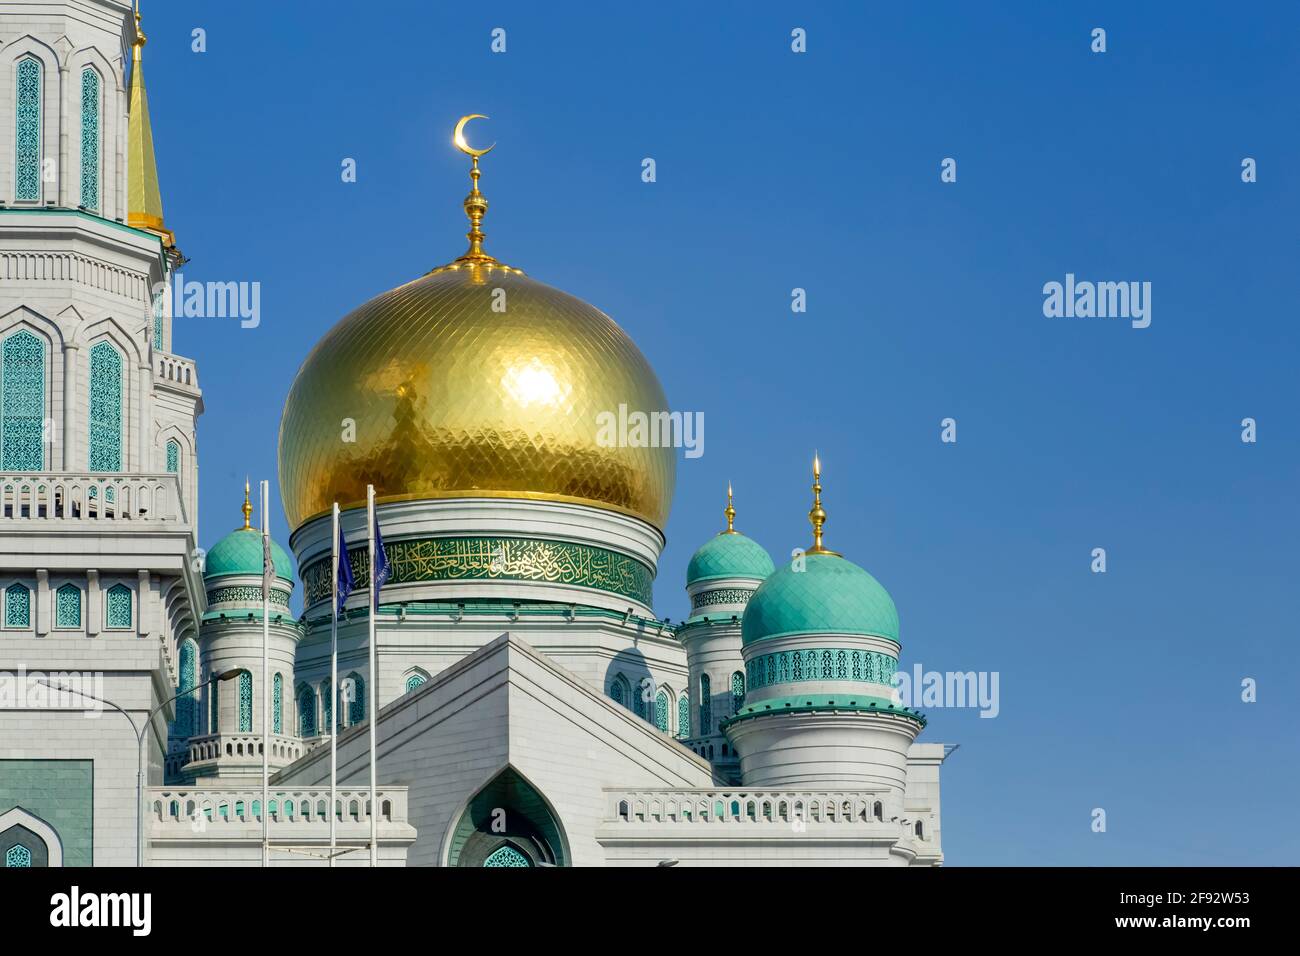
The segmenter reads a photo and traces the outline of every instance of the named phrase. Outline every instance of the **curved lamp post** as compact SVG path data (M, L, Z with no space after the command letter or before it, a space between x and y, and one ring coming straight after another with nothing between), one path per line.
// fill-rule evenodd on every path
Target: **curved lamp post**
M130 723L137 737L137 788L136 867L143 867L142 819L143 815L143 776L144 746L148 730L158 712L180 697L194 692L197 687L177 693L151 711L142 726L138 727L129 713L113 702L78 689L53 683L36 677L36 682L58 691L74 693L78 695L107 705L123 715ZM233 668L218 674L212 675L206 683L211 684L232 680L241 674L242 668Z

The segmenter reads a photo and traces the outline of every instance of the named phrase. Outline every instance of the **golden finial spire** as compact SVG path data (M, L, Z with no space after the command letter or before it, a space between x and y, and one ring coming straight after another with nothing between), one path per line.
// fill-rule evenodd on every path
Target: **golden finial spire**
M823 546L823 529L827 516L821 502L820 463L818 455L815 451L813 464L814 480L812 488L814 495L813 507L808 514L810 522L813 527L814 539L813 546L805 553L810 554L822 554L838 556L837 552L831 551Z
M253 509L250 496L250 483L246 476L244 502L241 509L244 519L243 527L238 530L253 530L251 526L251 516Z
M479 189L478 182L481 175L479 168L479 159L493 149L496 144L480 149L470 146L464 137L464 127L471 120L489 118L481 114L471 114L460 118L456 125L453 140L456 147L471 158L472 164L470 173L472 188L463 205L471 224L467 237L470 243L468 250L455 261L475 263L496 263L496 259L483 251L484 233L481 228L483 218L488 208L488 202Z
M139 7L137 2L134 13L135 27L135 36L132 42L133 54L133 63L139 63L142 57L142 49L147 42L147 37L143 32L141 27L142 17L139 11Z
M727 506L724 511L727 521L727 527L724 533L729 534L736 534L734 527L734 520L736 512L733 503L733 492L731 483L729 480L727 492Z
M133 67L130 85L127 158L128 176L128 202L127 225L146 230L163 237L167 246L174 246L174 236L166 229L142 65L142 55L147 39L141 28L141 17L137 7L135 14L135 36L132 42Z

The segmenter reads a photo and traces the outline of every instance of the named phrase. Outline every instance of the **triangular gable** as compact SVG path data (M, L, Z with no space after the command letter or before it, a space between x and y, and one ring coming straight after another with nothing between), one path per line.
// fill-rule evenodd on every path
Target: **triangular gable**
M509 765L527 777L552 805L566 831L575 864L604 862L594 831L607 814L605 787L710 787L714 782L707 762L603 695L517 637L505 634L381 709L378 725L378 783L409 787L410 821L420 834L407 859L411 865L442 863L450 834L471 798ZM369 775L368 724L362 723L339 735L338 778L340 786L365 786ZM329 747L319 747L275 776L277 786L329 784Z

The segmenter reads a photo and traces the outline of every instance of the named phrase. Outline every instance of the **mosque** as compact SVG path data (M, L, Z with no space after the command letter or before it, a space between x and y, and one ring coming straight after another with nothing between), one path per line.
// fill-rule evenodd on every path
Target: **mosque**
M164 219L142 64L146 38L127 0L45 0L0 7L0 664L0 847L5 866L245 865L370 866L372 821L379 866L934 865L942 864L939 777L945 745L916 742L926 718L896 702L892 681L901 648L896 605L872 575L826 545L821 467L813 466L808 547L779 569L763 547L737 529L732 497L688 565L689 620L674 625L654 613L651 592L675 484L675 449L598 442L596 416L621 406L651 412L669 408L656 374L631 339L605 313L486 252L479 157L458 126L456 144L471 156L468 250L449 263L362 304L326 332L298 370L282 414L278 453L280 494L292 533L271 549L268 682L263 678L263 542L249 498L230 502L232 532L200 537L197 424L204 407L196 360L173 352L171 303L159 294L185 259ZM331 686L333 504L338 503L356 588L337 623L337 686ZM373 485L391 577L371 604L364 504ZM370 803L370 721L375 720L377 799ZM331 752L336 753L337 801L330 807ZM262 757L273 775L263 807Z

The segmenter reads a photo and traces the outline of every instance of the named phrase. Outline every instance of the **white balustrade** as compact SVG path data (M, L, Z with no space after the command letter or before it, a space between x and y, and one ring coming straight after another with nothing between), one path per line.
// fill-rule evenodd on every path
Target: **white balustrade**
M194 360L168 353L154 351L155 370L157 377L163 381L198 390L197 366Z
M736 789L605 790L609 811L607 819L614 823L690 824L694 825L747 823L770 824L790 828L794 823L863 824L897 823L897 810L890 810L892 794L887 791L858 791L753 790Z
M205 828L261 822L262 792L261 787L233 786L195 789L176 787L150 787L145 798L150 825L182 824L188 827L199 825ZM280 828L287 825L310 826L328 822L329 788L287 788L271 786L269 793L270 819ZM349 788L337 791L336 819L345 823L369 823L369 790ZM407 787L384 787L377 791L380 823L407 823Z
M263 742L261 735L248 733L236 734L221 733L194 737L189 740L188 747L189 763L195 763L222 759L228 762L254 762L260 766ZM298 759L306 752L301 739L275 734L270 735L271 761L281 766Z
M23 521L49 523L52 531L56 526L111 521L128 521L188 523L177 474L75 473L0 473L0 523Z

